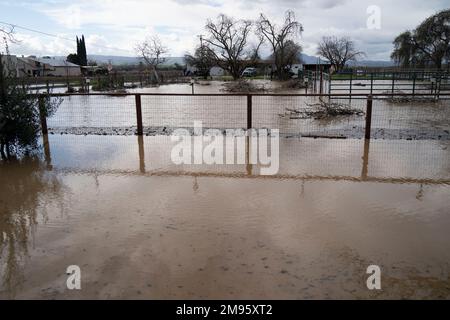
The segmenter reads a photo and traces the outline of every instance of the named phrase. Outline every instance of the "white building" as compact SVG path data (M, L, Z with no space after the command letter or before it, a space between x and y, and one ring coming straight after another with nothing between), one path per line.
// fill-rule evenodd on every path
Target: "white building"
M218 66L215 66L210 69L210 73L209 71L211 77L218 76L223 76L227 74L227 72L222 68ZM194 75L197 71L197 69L195 66L188 64L187 63L185 71L185 75L190 75L190 76Z
M4 55L2 58L2 62L7 70L4 71L9 73L11 76L20 77L49 76L65 77L68 76L81 76L81 68L77 65L64 60L47 57L37 58L33 56L27 57L17 57L14 55Z
M59 77L70 76L81 76L81 70L80 66L66 61L64 60L47 57L40 58L34 59L35 62L38 62L37 65L42 70L38 75L45 76L55 76ZM33 60L32 57L27 59Z

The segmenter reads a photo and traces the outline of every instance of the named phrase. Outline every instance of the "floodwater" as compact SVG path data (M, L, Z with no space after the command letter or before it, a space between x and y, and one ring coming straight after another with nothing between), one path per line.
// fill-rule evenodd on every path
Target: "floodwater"
M193 96L189 94L191 89L189 84L174 84L157 87L136 89L131 92L164 93L182 93L186 96L141 96L144 130L147 135L162 134L167 129L183 127L193 127L195 121L201 121L205 128L247 128L247 96ZM365 119L364 115L340 116L318 120L311 117L297 117L296 111L314 110L315 106L319 101L318 97L292 96L253 96L252 101L252 127L257 128L279 129L281 134L296 135L306 135L319 137L336 136L351 138L360 138L364 137ZM115 97L104 95L98 96L65 96L56 114L48 119L48 125L53 133L89 134L133 134L136 128L135 96ZM372 123L373 133L372 137L376 139L437 139L450 140L450 100L393 103L385 99L377 99L373 101ZM367 104L366 99L356 98L351 99L335 98L331 100L364 112ZM213 81L206 85L196 85L196 93L221 93L222 82ZM259 81L270 87L270 81Z
M65 299L89 298L94 299L145 299L236 298L243 299L388 298L450 298L450 141L428 140L374 140L369 143L361 139L332 140L328 139L280 138L280 170L276 176L258 176L258 165L212 165L178 166L170 162L170 152L173 145L168 136L110 136L50 135L43 155L36 159L0 163L0 298ZM70 264L81 267L81 290L67 290L65 270ZM381 290L368 291L366 269L370 264L381 267Z

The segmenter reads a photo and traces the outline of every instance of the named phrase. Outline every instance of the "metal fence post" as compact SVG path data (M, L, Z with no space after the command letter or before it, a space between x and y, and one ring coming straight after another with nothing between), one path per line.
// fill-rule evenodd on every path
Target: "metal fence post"
M436 98L439 99L441 88L441 83L442 77L440 71L438 74L439 79L438 77L436 87L437 94Z
M395 72L393 72L392 75L392 86L391 91L392 95L394 93L395 83Z
M48 134L48 130L47 123L45 105L45 99L44 95L39 95L38 99L38 103L39 113L41 125L42 134L44 135Z
M365 134L365 139L370 139L371 133L372 107L372 101L373 103L372 95L368 95L367 100L366 115Z
M143 135L143 128L142 117L141 100L141 96L140 94L136 94L135 96L136 108L137 126L137 134L139 135Z
M319 93L322 94L323 92L323 73L321 65L320 68L320 80Z
M350 73L349 88L349 93L350 95L352 94L352 90L353 74L353 70L351 74Z
M252 127L252 95L247 95L247 129L251 129Z
M373 92L373 86L374 76L372 71L371 76L371 81L370 90L370 94L374 93Z

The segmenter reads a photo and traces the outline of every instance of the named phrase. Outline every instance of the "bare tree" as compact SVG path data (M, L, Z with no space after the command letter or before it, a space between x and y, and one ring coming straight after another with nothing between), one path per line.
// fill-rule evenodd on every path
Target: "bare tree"
M186 54L185 57L185 61L190 65L194 66L197 70L198 74L200 74L205 79L207 79L210 73L210 69L216 64L216 57L214 52L206 45L202 44L196 48L194 55Z
M136 50L150 68L152 72L154 72L156 78L159 83L159 79L157 71L158 65L162 64L166 60L165 55L169 52L168 48L164 46L158 36L151 36L141 43L136 46Z
M0 35L2 38L6 46L8 42L13 43L14 43L18 42L16 38L14 36L14 26L10 25L9 28L4 27L0 27Z
M334 67L335 71L339 71L343 69L348 61L356 61L360 57L365 54L361 51L357 51L355 48L354 42L348 38L344 37L338 38L334 36L328 37L323 37L319 45L317 52L319 55L330 61L331 65Z
M14 36L14 27L11 25L9 29L0 26L0 37L2 38L5 52L6 56L3 58L3 49L0 48L0 68L1 66L0 75L0 100L3 101L6 95L7 77L11 77L14 71L15 67L11 62L10 58L11 59L10 55L8 42L14 43L18 42ZM0 120L0 126L3 126L3 124Z
M281 73L281 79L285 78L289 73L293 65L301 62L299 55L301 52L301 46L291 40L287 40L285 44L282 49L280 47L273 55L272 53L271 57L274 62L278 58L283 62L280 63ZM278 52L282 50L282 53Z
M204 40L210 47L214 55L217 64L221 67L229 72L235 80L239 78L246 67L253 64L258 55L254 53L259 51L261 40L253 50L249 48L248 40L251 32L253 23L249 20L236 20L223 14L218 16L216 21L208 20L205 27L208 33L208 37Z
M296 47L297 51L295 54L300 54L301 50L301 46L297 44L298 38L303 30L301 23L296 20L295 15L293 11L287 11L285 15L285 20L283 25L279 27L272 21L263 14L261 12L257 25L258 33L268 41L272 48L272 55L278 76L279 79L285 78L286 73L286 68L289 64L288 60L292 60L292 49Z

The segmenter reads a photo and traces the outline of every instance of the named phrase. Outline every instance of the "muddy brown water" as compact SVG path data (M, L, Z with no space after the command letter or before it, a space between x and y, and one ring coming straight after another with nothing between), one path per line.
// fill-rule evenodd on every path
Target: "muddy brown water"
M247 96L195 96L189 95L191 89L189 84L173 84L150 88L136 88L129 93L143 92L150 93L183 93L187 96L141 96L144 130L157 131L163 128L193 127L194 121L201 121L204 127L213 128L247 128ZM365 120L364 114L333 117L318 120L311 117L305 119L299 118L295 111L314 110L319 102L318 97L268 96L254 96L252 100L252 127L278 129L284 134L298 134L320 136L344 136L350 138L360 138L364 136ZM373 137L379 139L450 139L450 100L442 100L435 102L410 102L394 103L377 98L373 103L372 122ZM117 97L105 96L75 96L65 97L56 114L47 120L49 128L55 132L66 131L73 134L102 134L104 130L116 129L122 132L126 127L132 132L136 127L135 96ZM196 93L223 93L223 82L212 81L207 84L196 84ZM367 103L365 98L339 99L335 97L331 100L364 112ZM268 81L258 81L258 85L272 88L277 85ZM304 93L304 90L291 90L284 93Z
M167 136L136 137L132 136L56 136L50 136L46 154L38 158L0 164L0 298L125 299L251 298L274 299L351 298L450 298L450 160L450 141L371 141L369 145L362 140L296 139L280 139L280 172L274 176L262 177L246 165L218 165L176 166L170 162L171 141ZM382 291L369 291L366 286L366 268L373 263L381 267ZM65 270L70 264L81 267L81 290L67 290Z

